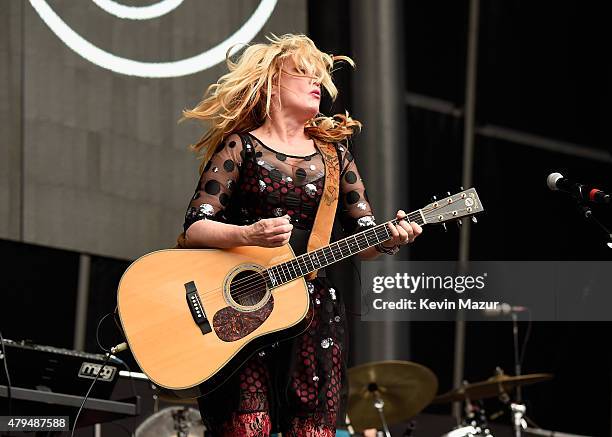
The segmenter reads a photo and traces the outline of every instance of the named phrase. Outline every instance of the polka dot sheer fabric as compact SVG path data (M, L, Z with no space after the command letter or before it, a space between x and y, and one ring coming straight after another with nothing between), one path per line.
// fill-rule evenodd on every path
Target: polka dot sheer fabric
M185 216L184 230L198 220L209 219L240 225L248 225L263 218L278 217L288 214L294 227L311 230L324 185L324 165L322 157L319 153L301 157L277 152L250 134L240 136L233 134L226 141L218 146L216 152L205 167ZM352 155L345 146L337 145L341 167L339 218L345 230L351 233L373 225L374 220L363 183Z
M341 296L327 278L319 277L307 283L311 302L310 310L313 320L307 331L296 338L267 348L251 358L222 388L199 400L202 415L209 428L218 436L267 436L272 429L290 436L333 436L339 416L346 366L346 321ZM184 226L185 231L198 220L214 220L237 225L248 225L261 219L289 215L295 228L311 231L324 185L325 171L322 157L318 152L305 157L281 153L249 134L237 135L233 134L219 145L210 161L206 165L187 209ZM340 194L337 217L348 234L376 225L355 161L346 146L336 145L341 169Z

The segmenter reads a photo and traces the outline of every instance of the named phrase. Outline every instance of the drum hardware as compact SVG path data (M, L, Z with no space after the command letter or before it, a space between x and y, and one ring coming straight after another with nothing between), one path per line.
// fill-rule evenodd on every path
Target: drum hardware
M483 403L479 400L474 403L468 398L466 397L464 411L465 416L460 425L455 429L444 435L443 437L470 437L481 436L494 437L489 428L486 413ZM467 381L464 381L464 385L467 385Z
M486 415L483 406L475 406L473 402L495 397L508 406L512 414L512 420L515 436L520 437L522 431L528 427L525 418L526 406L518 401L512 403L510 394L513 390L517 390L523 386L552 379L553 375L544 373L515 376L507 376L501 368L497 367L494 376L484 381L470 384L466 380L461 387L438 396L434 399L433 404L461 401L465 402L465 412L466 418L462 423L462 427L454 430L444 436L447 437L457 437L491 435L487 423ZM493 417L499 417L500 413L496 413Z
M529 434L538 435L548 437L589 437L589 436L573 434L565 433L539 428L525 427L525 432Z
M385 437L391 437L391 436L384 414L384 401L381 396L376 383L372 383L368 386L368 390L373 394L374 400L373 406L378 412L381 422L383 430Z
M355 432L350 420L348 413L346 414L345 415L345 424L347 428L347 431L351 437L355 435Z
M466 405L465 409L466 415L466 424L474 428L474 435L484 435L493 437L493 436L489 428L485 410L482 401L477 401L476 403L472 403L468 398L465 403Z
M526 406L523 404L515 403L511 403L510 406L512 412L513 418L513 423L515 431L515 437L521 437L521 431L527 428L527 423L523 416L525 415L526 410Z
M448 433L443 435L442 437L470 437L479 435L478 430L474 427L470 425L468 426L462 426L453 430Z
M349 391L348 408L353 428L359 432L369 428L382 428L385 436L390 436L389 425L407 420L419 413L428 405L434 397L437 390L438 382L436 377L431 370L413 362L392 360L388 361L373 362L357 366L348 370Z

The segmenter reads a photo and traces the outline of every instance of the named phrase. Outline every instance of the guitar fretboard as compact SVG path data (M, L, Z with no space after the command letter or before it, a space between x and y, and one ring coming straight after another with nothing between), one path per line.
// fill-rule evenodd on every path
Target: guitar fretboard
M317 250L301 255L291 260L268 268L265 272L268 277L267 282L268 288L274 288L296 279L316 270L323 268L390 239L392 235L388 223L398 224L399 219L394 219L337 241ZM425 224L424 217L420 209L408 214L403 220L421 225Z

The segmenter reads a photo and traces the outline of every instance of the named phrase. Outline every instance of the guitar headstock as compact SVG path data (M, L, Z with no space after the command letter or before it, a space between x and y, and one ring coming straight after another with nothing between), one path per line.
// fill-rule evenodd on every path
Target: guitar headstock
M443 223L450 220L459 219L463 217L472 216L485 210L484 209L476 191L474 188L467 189L439 200L436 200L421 209L426 224Z

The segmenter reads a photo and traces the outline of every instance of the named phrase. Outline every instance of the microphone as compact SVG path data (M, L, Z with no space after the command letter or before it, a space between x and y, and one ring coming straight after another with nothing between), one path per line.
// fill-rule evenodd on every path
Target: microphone
M597 188L577 183L566 178L560 173L556 172L550 174L547 178L547 186L553 191L562 191L570 194L578 199L595 203L607 204L611 202L611 196L608 194Z
M505 315L515 313L519 313L528 311L528 308L523 306L513 306L507 303L501 303L495 307L497 308L491 309L486 309L483 311L486 316L490 316Z

